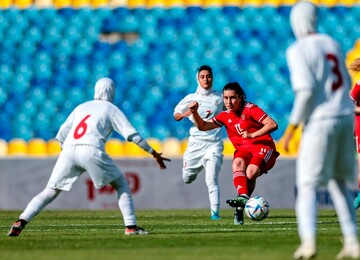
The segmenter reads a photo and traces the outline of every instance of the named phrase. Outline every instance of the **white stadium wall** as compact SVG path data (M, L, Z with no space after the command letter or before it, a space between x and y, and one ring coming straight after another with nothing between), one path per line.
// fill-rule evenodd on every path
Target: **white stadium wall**
M122 170L128 179L133 195L136 209L209 209L209 202L203 172L199 174L198 178L191 184L184 184L181 177L182 159L174 159L167 164L168 168L163 171L159 170L152 158L147 159L115 159L116 163ZM11 159L0 159L0 210L20 210L24 208L33 196L40 192L45 186L57 158L49 159L13 158ZM294 208L295 196L295 160L280 158L275 166L269 173L258 178L256 188L253 194L263 196L270 204L271 208ZM47 209L117 209L116 194L110 186L95 190L87 174L83 173L70 192L62 192L57 199L48 205ZM221 208L228 208L225 202L227 198L235 198L236 194L232 182L231 159L225 159L222 168L219 179L221 191ZM321 189L318 193L318 202L320 207L332 207L331 199L325 189ZM354 193L358 190L354 176L354 182L349 185Z

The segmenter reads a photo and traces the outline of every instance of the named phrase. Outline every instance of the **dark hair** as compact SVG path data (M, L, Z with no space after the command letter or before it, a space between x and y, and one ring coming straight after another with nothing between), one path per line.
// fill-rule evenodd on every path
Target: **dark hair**
M245 103L246 101L246 95L244 91L238 82L234 82L226 84L223 88L223 92L227 90L232 90L236 92L241 98L242 96L242 102Z
M204 65L200 66L197 70L198 74L199 73L203 70L209 71L212 77L213 75L212 68L210 66L206 65Z

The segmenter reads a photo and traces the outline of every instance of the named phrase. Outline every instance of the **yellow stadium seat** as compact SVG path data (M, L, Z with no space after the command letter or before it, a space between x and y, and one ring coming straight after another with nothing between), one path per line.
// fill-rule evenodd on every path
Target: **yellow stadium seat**
M223 0L204 0L203 3L203 7L207 8L208 7L222 7L224 3Z
M232 158L234 154L235 149L233 145L229 139L227 138L223 140L224 144L224 148L223 153L225 157L230 157Z
M72 3L72 7L77 8L89 7L91 4L91 0L73 0Z
M200 8L203 4L203 0L185 0L186 7L187 6L200 6Z
M91 6L95 8L104 7L108 6L112 3L109 3L112 1L108 0L92 0L91 2Z
M58 156L60 154L61 150L61 146L60 142L56 139L51 139L47 141L47 152L48 156Z
M124 156L127 157L142 157L144 156L146 152L144 151L139 147L135 144L136 143L126 141L124 144Z
M47 156L47 147L46 143L43 139L39 138L36 138L29 140L27 146L27 154L30 156Z
M62 8L71 7L72 3L72 1L70 0L54 0L54 6L57 8Z
M128 0L110 0L110 6L111 8L124 7L128 7Z
M240 7L242 5L243 1L244 0L223 0L224 7L225 6L236 6Z
M34 2L37 7L40 8L47 8L52 7L53 3L53 0L35 0Z
M185 7L185 0L165 0L166 7L170 8L175 7Z
M12 4L12 0L1 0L0 3L0 9L4 9L9 8Z
M188 139L186 138L185 140L184 138L181 142L181 147L182 153L183 155L187 147L188 143Z
M33 0L13 0L13 4L20 9L28 8L29 7L33 4Z
M112 138L108 140L105 146L105 149L108 154L113 157L117 157L124 156L124 142L116 138Z
M145 8L147 4L147 1L145 0L128 0L128 7L131 8Z
M301 140L302 131L302 127L300 125L295 131L293 137L290 142L289 147L289 151L285 151L284 147L283 138L283 137L278 141L276 143L276 147L278 152L283 156L297 156ZM285 133L290 130L286 129L285 131Z
M259 7L263 6L264 2L264 0L245 0L247 1L243 1L243 6L252 6Z
M167 157L180 157L183 155L182 150L182 145L180 141L176 138L167 138L167 139L163 141L163 149L162 151L164 156Z
M354 5L359 2L357 1L359 0L338 0L338 1L337 5L341 5L349 7Z
M294 5L297 1L298 3L298 0L281 0L281 4L283 5L290 6ZM314 4L318 4L316 3L315 2L310 0L310 2L313 2Z
M147 2L147 6L148 8L161 7L165 7L166 3L166 1L164 0L148 0Z
M27 144L25 140L21 138L13 138L15 139L11 139L8 144L8 155L15 156L23 156L27 155Z
M7 142L4 139L0 139L0 157L6 156L8 152L8 146Z
M265 0L265 3L263 4L267 4L274 7L278 7L282 5L288 5L290 4L286 4L282 1L284 0ZM293 0L295 1L297 0Z
M337 5L338 0L321 0L320 2L321 4L326 6L327 7L333 7Z

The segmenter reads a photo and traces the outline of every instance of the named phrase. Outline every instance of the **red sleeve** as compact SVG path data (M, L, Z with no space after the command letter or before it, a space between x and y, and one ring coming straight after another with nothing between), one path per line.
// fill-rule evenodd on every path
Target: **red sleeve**
M357 82L353 88L350 93L350 97L355 101L358 101L360 98L360 82Z
M224 124L225 120L226 112L222 111L224 112L221 112L217 115L212 118L212 121L216 124L220 126L226 125Z
M263 120L268 116L261 108L256 105L254 105L251 109L251 115L254 119L255 120L261 123L262 123Z

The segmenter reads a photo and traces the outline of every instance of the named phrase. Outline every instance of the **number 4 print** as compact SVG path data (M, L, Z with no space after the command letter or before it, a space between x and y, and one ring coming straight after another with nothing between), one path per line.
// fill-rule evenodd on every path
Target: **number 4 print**
M86 132L87 128L87 125L85 121L92 115L88 115L84 117L77 126L74 132L74 138L77 139L81 138Z

